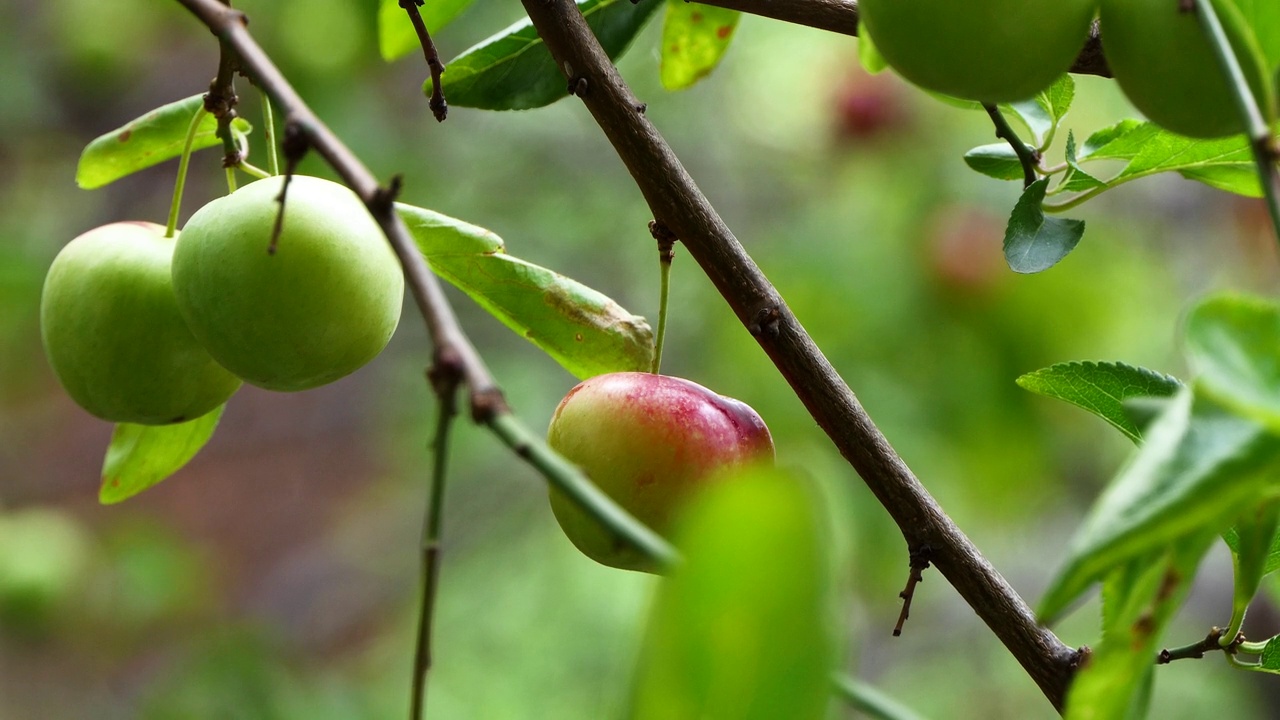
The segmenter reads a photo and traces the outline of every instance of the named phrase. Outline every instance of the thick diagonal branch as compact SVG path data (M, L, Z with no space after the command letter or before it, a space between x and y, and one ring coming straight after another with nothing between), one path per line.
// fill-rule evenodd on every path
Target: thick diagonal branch
M897 522L910 547L929 546L933 563L1022 665L1055 707L1061 708L1076 653L1035 621L1034 614L940 507L903 462L773 287L712 207L644 113L642 104L630 91L598 43L573 0L521 0L556 62L630 171L656 218L681 240L820 425Z

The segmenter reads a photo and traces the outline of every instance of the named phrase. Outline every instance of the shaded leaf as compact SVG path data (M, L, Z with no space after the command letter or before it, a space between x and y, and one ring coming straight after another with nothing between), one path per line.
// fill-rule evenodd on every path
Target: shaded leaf
M1232 553L1234 582L1233 587L1233 626L1236 619L1241 619L1257 592L1263 577L1280 567L1280 549L1277 545L1277 529L1280 525L1280 504L1273 501L1247 510L1232 528L1222 534Z
M164 480L186 465L211 438L225 407L224 405L199 418L178 424L155 426L122 423L116 425L104 459L99 500L101 504L113 504L123 501Z
M1136 443L1141 440L1141 431L1124 407L1124 402L1137 397L1168 397L1177 393L1183 386L1173 377L1147 369L1116 362L1086 362L1063 363L1022 375L1016 381L1019 386L1038 394L1063 400L1079 407L1107 421Z
M384 60L392 61L421 49L420 41L405 9L399 6L399 0L381 0L378 12L378 31L379 51ZM419 12L429 33L434 35L471 5L475 0L431 0L419 7Z
M740 17L738 11L687 2L683 0L668 0L661 44L660 76L664 87L670 91L688 88L707 75L717 66L729 46Z
M1185 340L1189 358L1198 372L1197 384L1203 391L1230 408L1265 425L1274 432L1280 433L1280 306L1261 298L1238 295L1219 295L1202 301L1187 315Z
M984 175L1001 180L1024 180L1024 175L1021 162L1011 146L1006 141L972 148L964 156L964 161L972 169Z
M136 119L91 141L82 152L77 169L76 182L82 189L93 189L101 187L131 174L181 155L189 128L195 113L203 107L203 95L196 95L155 109ZM200 123L192 147L193 151L221 144L216 135L217 121L212 115L206 115ZM243 145L243 138L251 129L251 125L239 117L232 121L233 132L237 134L239 143Z
M643 644L631 716L636 720L820 720L826 717L835 652L830 624L828 560L825 554L826 537L819 530L820 511L805 484L774 469L758 468L713 484L690 504L677 526L676 539L686 559L659 589Z
M632 315L608 297L569 278L542 267L507 255L501 239L488 230L421 208L398 204L396 208L434 272L469 296L502 323L543 350L579 379L616 371L649 371L653 360L654 340L646 319Z
M1183 388L1145 434L1142 446L1099 498L1069 545L1063 570L1056 575L1040 604L1041 617L1048 623L1089 587L1116 567L1134 558L1167 546L1181 538L1206 530L1217 533L1244 511L1274 491L1274 473L1280 462L1280 440L1257 424L1227 412Z
M567 82L527 17L471 48L450 62L443 78L443 89L450 103L457 106L496 110L530 109L547 105L568 95ZM611 60L620 56L661 3L645 2L634 4L628 0L586 0L578 6ZM430 79L424 83L424 92L430 94Z
M1015 207L1008 223L1004 240L1004 252L1006 260L1011 269L1020 273L1035 273L1048 269L1060 261L1075 248L1084 233L1085 223L1079 220L1047 217L1042 208L1049 181L1042 178L1026 188Z

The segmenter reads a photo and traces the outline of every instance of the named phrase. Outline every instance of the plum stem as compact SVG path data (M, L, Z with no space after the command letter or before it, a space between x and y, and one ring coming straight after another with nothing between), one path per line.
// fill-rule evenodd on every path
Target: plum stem
M660 285L659 308L655 341L655 349L651 370L652 374L659 374L661 366L669 307L669 298L670 276L674 253L675 236L665 225L655 220L649 223L649 231L658 244L660 271Z
M1210 0L1194 0L1194 7L1200 23L1224 74L1249 138L1261 185L1277 240L1280 241L1280 168L1276 168L1279 151L1275 139L1249 84L1239 60L1233 49L1217 14Z
M189 162L196 134L200 124L207 112L202 106L194 113L185 138L183 150L179 160L179 165L165 233L165 238L172 238L176 233Z
M276 131L273 107L269 95L260 87L259 94L261 99L264 129L264 141L267 151L267 170L271 177L279 174L280 170L275 138Z

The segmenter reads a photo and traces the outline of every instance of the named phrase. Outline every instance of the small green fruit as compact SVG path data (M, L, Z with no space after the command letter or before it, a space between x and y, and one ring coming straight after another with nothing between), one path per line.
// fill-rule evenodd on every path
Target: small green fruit
M195 335L219 363L249 383L272 390L295 391L321 386L350 374L377 356L385 348L399 321L405 285L399 262L363 203L346 187L323 179L296 175L289 184L282 230L274 253L269 252L282 181L279 177L254 182L201 208L188 221L174 255L173 282L181 311Z
M41 329L46 354L60 383L79 405L97 417L110 421L156 425L190 420L206 414L226 401L240 385L240 381L217 364L197 341L180 315L172 286L170 269L175 240L164 236L164 227L146 222L120 222L90 230L69 243L56 257L46 277L41 303Z
M1243 132L1244 127L1224 74L1195 12L1182 12L1177 3L1160 0L1103 0L1101 12L1102 40L1107 61L1119 85L1134 106L1153 121L1171 131L1192 137L1211 138ZM1273 117L1274 95L1271 74L1263 69L1265 64L1245 21L1233 4L1214 1L1214 6L1241 63L1249 85L1268 117Z
M1067 71L1083 47L1098 0L860 0L858 7L876 48L896 71L912 82L928 90L987 103L1011 102L1031 98Z
M571 390L556 408L548 433L548 445L581 468L600 489L654 531L666 535L675 516L696 490L721 470L773 459L773 444L769 431L757 413L744 403L717 394L691 381L646 373L623 372L592 377ZM616 538L568 498L553 489L550 500L555 517L572 543L588 556L605 565L630 570L653 571L652 563L624 542Z

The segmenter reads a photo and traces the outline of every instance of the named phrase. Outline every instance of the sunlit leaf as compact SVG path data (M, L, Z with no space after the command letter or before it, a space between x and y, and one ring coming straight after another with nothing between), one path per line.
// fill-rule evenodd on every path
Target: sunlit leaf
M203 95L197 95L158 108L136 119L91 141L82 152L77 169L76 182L82 189L96 189L136 172L181 155L190 125L195 114L203 105ZM199 125L193 144L193 151L220 144L216 135L217 121L212 115L206 115ZM251 129L251 125L239 117L232 121L232 130L241 140Z
M396 208L436 274L453 284L508 327L544 351L579 379L616 371L649 371L655 350L652 332L644 318L630 314L608 297L565 276L506 254L502 240L488 230L424 209L401 204Z
M738 11L687 2L683 0L668 0L661 43L660 77L664 87L671 91L688 88L707 75L717 66L730 44L740 16Z
M166 479L186 465L211 438L226 405L224 405L201 417L187 422L169 425L151 426L122 423L116 425L104 460L99 500L103 505L121 502Z
M444 92L450 103L457 106L496 110L530 109L547 105L567 95L567 81L527 17L473 47L451 61L443 77ZM628 0L586 0L578 6L611 60L620 56L661 3L650 1L635 4ZM424 84L424 92L430 93L430 80Z
M759 469L713 485L689 507L675 536L686 560L659 589L642 651L631 716L636 720L818 720L825 719L835 656L828 599L829 587L826 541L818 526L821 514L805 484L774 470Z
M1141 431L1124 407L1126 401L1136 397L1170 397L1183 387L1177 379L1154 371L1115 362L1086 362L1063 363L1029 373L1017 378L1017 384L1027 390L1071 403L1105 420L1135 442L1141 441Z
M1004 254L1010 269L1020 273L1035 273L1048 269L1060 261L1076 247L1086 229L1084 221L1046 216L1042 208L1049 181L1042 178L1026 188L1015 207L1008 223L1004 240Z
M1186 343L1188 355L1198 372L1198 386L1220 403L1267 426L1274 432L1280 433L1280 306L1261 298L1237 295L1219 295L1199 303L1189 314L1186 324Z
M1068 548L1064 569L1055 577L1041 602L1040 613L1043 620L1051 621L1092 584L1119 565L1201 531L1219 532L1243 512L1275 491L1275 472L1280 462L1280 440L1255 423L1225 411L1185 389L1179 392L1147 432L1136 455L1109 485L1090 512Z
M1130 161L1109 183L1128 181L1164 172L1178 172L1187 177L1226 191L1257 198L1261 193L1251 149L1245 137L1240 135L1217 139L1195 139L1171 133L1154 124L1127 121L1108 129L1105 137L1090 139L1081 155L1081 159L1126 159Z
M381 0L378 13L378 36L380 53L384 60L392 61L421 49L420 41L405 9L400 6L400 0ZM429 33L434 35L474 2L474 0L431 0L418 7L419 13Z
M1012 110L1027 126L1034 136L1034 144L1041 147L1045 145L1067 113L1074 97L1074 81L1069 74L1063 73L1055 83L1031 99L1002 106Z

